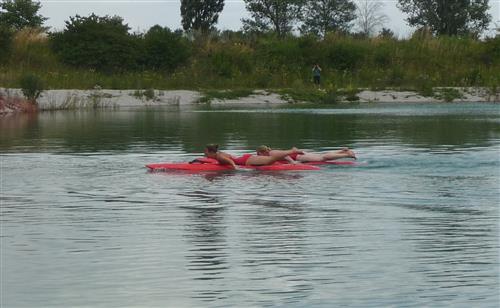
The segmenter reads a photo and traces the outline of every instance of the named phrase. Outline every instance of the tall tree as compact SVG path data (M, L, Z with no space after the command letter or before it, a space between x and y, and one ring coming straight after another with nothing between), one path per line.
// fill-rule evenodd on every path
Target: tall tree
M19 30L26 27L41 27L47 18L46 18L41 15L37 14L41 6L40 2L33 1L29 0L2 0L0 7L3 11L0 11L0 25L2 25L13 28L16 30Z
M375 33L377 29L383 27L386 22L388 21L388 17L382 11L384 4L383 2L373 1L367 0L363 0L358 3L357 8L357 24L361 33L367 36L371 36Z
M194 30L204 32L208 32L217 23L219 15L222 11L224 6L224 0L181 0L181 7L182 25L184 30Z
M456 35L473 34L478 35L488 27L491 17L487 12L489 8L488 4L489 0L398 0L400 9L408 15L407 21L410 26L425 26L429 28L432 33L439 35Z
M275 31L278 36L282 37L291 31L296 21L299 19L304 2L304 0L244 0L247 9L253 19L242 19L244 30L268 31L271 30Z
M355 17L355 13L356 5L350 0L308 0L305 5L302 20L303 24L301 28L301 33L311 33L322 36L324 37L328 32L337 31L347 31Z

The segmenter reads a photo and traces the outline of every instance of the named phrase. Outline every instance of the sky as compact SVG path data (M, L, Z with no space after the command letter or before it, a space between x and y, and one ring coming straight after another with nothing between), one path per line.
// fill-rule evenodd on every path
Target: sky
M174 29L181 28L180 5L180 0L38 0L42 6L40 14L50 19L45 24L55 30L64 30L66 20L75 15L87 16L93 13L100 16L109 15L120 15L133 31L144 32L156 24ZM223 30L239 30L241 26L241 19L249 17L243 0L226 0L224 9L219 18L217 28ZM386 14L389 20L385 27L391 29L399 38L407 37L414 29L406 25L405 16L396 6L398 0L379 0L385 4L382 12ZM489 12L492 16L492 21L500 25L500 0L490 0L490 8ZM494 34L491 29L487 34Z

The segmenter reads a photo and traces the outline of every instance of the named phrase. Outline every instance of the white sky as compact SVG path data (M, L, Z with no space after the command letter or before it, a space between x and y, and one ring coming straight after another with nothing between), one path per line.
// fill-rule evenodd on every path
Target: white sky
M181 28L180 5L180 0L40 0L42 7L39 13L50 19L45 24L56 30L63 30L65 25L64 21L69 20L69 17L77 14L84 16L94 13L100 16L107 15L116 15L121 16L124 20L133 30L142 32L147 30L152 26L158 24L162 26L167 26L171 29L176 29ZM241 18L248 17L243 0L226 0L224 9L219 18L217 28L222 29L239 30L241 26ZM383 0L385 5L383 12L389 17L389 21L385 27L390 28L397 35L401 37L407 36L413 29L407 26L404 20L405 16L399 10L396 6L398 0ZM492 20L500 26L500 0L490 0L490 13L493 17ZM494 31L488 31L490 35Z

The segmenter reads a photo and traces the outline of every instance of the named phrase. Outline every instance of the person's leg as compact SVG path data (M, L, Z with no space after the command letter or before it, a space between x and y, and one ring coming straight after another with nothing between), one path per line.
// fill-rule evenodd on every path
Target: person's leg
M354 152L348 149L344 149L337 151L333 152L321 153L305 153L302 155L298 155L296 160L302 162L310 162L325 161L338 159L343 158L356 158Z
M310 153L305 153L301 155L297 155L296 160L300 162L310 162L322 161L326 160L324 159L322 154Z
M356 159L356 157L355 153L351 150L347 148L338 151L332 152L328 152L323 154L324 160L333 160L341 158L352 158Z
M320 82L320 77L318 76L314 76L313 80L314 78L314 84L318 86L319 86Z
M246 165L252 165L257 166L268 165L272 164L277 161L282 160L287 156L298 152L299 153L303 153L295 148L291 148L293 149L285 151L280 151L280 153L277 153L271 156L263 156L253 155L248 158L246 162Z

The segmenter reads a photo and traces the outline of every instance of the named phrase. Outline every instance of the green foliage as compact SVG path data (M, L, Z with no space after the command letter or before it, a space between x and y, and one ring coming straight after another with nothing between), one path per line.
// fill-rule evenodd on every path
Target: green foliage
M338 93L336 89L332 88L328 88L325 93L323 97L321 98L321 102L325 104L335 104L341 101Z
M373 60L375 65L382 68L387 68L391 66L393 59L393 53L392 46L389 44L381 44L374 49L373 54Z
M219 15L222 11L224 6L224 0L181 0L181 8L182 24L185 31L191 30L200 31L206 34L217 23Z
M482 62L487 65L491 65L500 63L500 36L497 36L493 38L488 38L485 40L484 49L480 57Z
M36 102L36 100L41 94L44 89L44 86L42 80L37 76L32 74L28 74L23 76L22 76L20 80L19 81L23 94L26 98L32 102Z
M30 72L34 69L40 69L44 68L46 69L56 67L59 63L57 58L50 49L48 38L42 29L25 28L16 32L14 35L12 43L12 50L9 59L11 63L15 63L22 69L27 68Z
M346 41L348 42L336 43L335 42L330 46L328 46L328 61L335 69L340 70L352 71L361 65L364 59L364 55L367 54L367 50L364 45L356 42Z
M0 25L0 46L2 46L0 49L0 63L5 63L10 55L11 53L12 47L13 31L8 27Z
M444 100L446 102L453 102L453 100L463 98L464 96L458 89L452 88L440 88L435 95L436 98Z
M142 36L129 35L126 28L119 34L134 40L135 46L125 58L119 51L105 52L109 45L88 38L101 26L93 24L89 31L74 31L67 37L74 38L77 45L84 41L89 42L84 49L72 49L69 43L62 48L54 49L55 44L44 36L24 30L15 34L10 54L0 66L0 85L7 87L17 87L19 78L27 72L39 75L50 88L73 88L88 89L99 83L103 88L124 89L246 89L291 88L300 92L289 94L298 97L303 94L316 102L335 101L313 88L311 69L313 64L318 63L322 69L322 84L333 98L345 95L329 90L328 85L333 85L338 89L347 87L380 89L393 88L415 89L430 96L434 87L488 86L496 82L500 65L498 39L489 39L482 41L464 37L436 37L424 35L406 40L387 39L379 37L370 39L355 38L347 34L329 33L323 40L311 35L296 37L290 36L279 38L271 34L261 35L250 35L239 32L214 34L205 40L191 42L165 28L155 26ZM93 50L92 62L78 65L72 63L82 63L92 53L82 54L87 50ZM67 58L73 61L60 61Z
M203 97L197 102L202 103L208 103L215 99L220 100L231 100L249 96L253 94L254 92L253 90L245 89L237 89L233 90L224 90L220 91L214 90L209 90L203 91Z
M174 33L169 29L156 25L149 29L149 30L144 36L144 51L143 60L147 68L163 71L171 71L180 66L186 63L190 55L190 47L187 41L178 33Z
M489 8L488 0L477 0L473 1L467 0L456 0L452 1L444 0L398 0L400 9L408 16L407 20L410 26L417 26L428 27L431 32L438 35L467 35L471 34L477 36L488 27L491 17L487 12Z
M421 74L423 75L419 75L415 81L416 89L419 94L426 97L430 97L434 96L433 82L432 81L429 75L425 74Z
M304 2L304 0L244 0L247 11L251 14L251 19L243 19L243 28L248 32L266 32L272 29L278 37L283 38L292 31L294 23L299 19Z
M316 89L310 88L286 88L278 91L282 99L291 103L299 102L320 103L324 102L325 93Z
M128 33L129 27L123 23L123 18L115 16L113 17L106 16L102 17L93 14L87 17L82 17L78 15L74 17L70 17L70 21L66 21L66 28L64 31L51 34L52 49L60 58L62 62L74 66L88 68L106 72L112 72L135 69L137 66L138 58L141 52L139 38Z
M347 0L321 0L317 1L306 1L304 8L304 12L301 18L303 25L301 28L301 33L310 33L324 37L328 32L343 31L348 31L350 27L350 23L357 17L355 13L356 7L353 1Z
M257 57L267 63L267 67L273 70L278 70L284 66L290 66L295 65L297 66L305 64L302 58L302 51L300 45L299 46L300 41L295 39L284 39L280 40L274 39L265 39L258 42L256 48Z
M352 102L359 101L360 98L359 97L357 94L359 93L359 89L356 88L351 85L350 85L344 90L338 92L343 95L344 95L346 101Z
M0 6L1 9L0 14L0 26L5 26L16 30L20 30L26 27L33 27L31 28L41 27L47 18L37 14L41 6L40 2L33 1L29 0L3 0Z
M133 96L137 98L138 99L143 99L143 98L148 101L155 100L156 98L156 97L154 89L148 88L150 89L140 90L135 90L133 94Z
M390 29L383 27L379 33L379 37L385 39L396 39L396 37L393 31Z
M213 45L207 48L205 56L208 58L209 62L207 63L212 69L211 71L219 77L230 78L247 74L252 70L252 61L251 50L247 47L243 45L221 44L219 45Z

